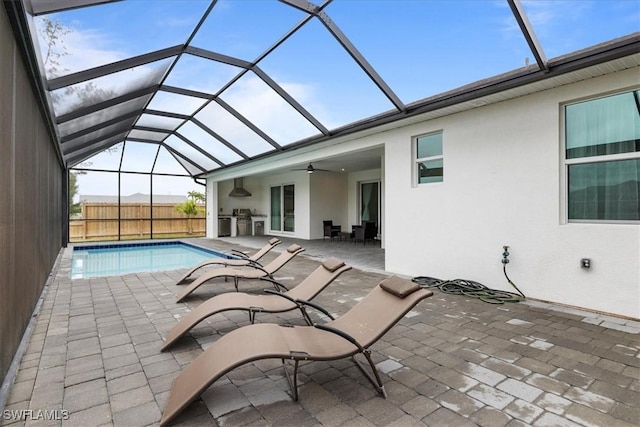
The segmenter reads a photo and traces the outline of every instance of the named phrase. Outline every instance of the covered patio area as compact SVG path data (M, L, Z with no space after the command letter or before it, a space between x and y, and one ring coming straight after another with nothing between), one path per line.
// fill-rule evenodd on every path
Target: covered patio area
M633 426L640 416L640 360L639 323L532 301L507 305L492 305L465 297L436 293L421 303L371 348L389 396L381 399L351 361L313 362L301 366L300 401L294 403L287 393L288 385L278 360L246 364L216 383L180 415L173 425L250 426L264 425L389 426L592 426ZM245 313L231 312L210 317L168 352L161 353L162 338L180 317L209 297L234 288L221 281L200 291L186 303L175 304L176 282L182 270L91 279L70 280L71 248L66 248L48 283L0 423L4 425L124 426L158 425L172 382L181 370L221 335L249 322ZM387 275L380 267L381 248L326 241L304 241L307 251L285 266L276 276L286 284L296 284L318 266L319 260L327 256L343 256L353 266L314 300L335 314L343 314ZM263 244L250 237L224 239L191 239L193 243L223 251L234 249L251 250ZM259 315L258 321L301 325L299 314ZM61 416L53 421L33 418L46 409ZM258 291L264 285L245 281L243 290Z

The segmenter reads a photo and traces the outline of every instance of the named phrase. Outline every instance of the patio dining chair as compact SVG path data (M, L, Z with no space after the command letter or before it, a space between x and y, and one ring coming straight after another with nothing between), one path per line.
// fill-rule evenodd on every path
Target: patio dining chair
M408 280L395 277L391 277L384 280L350 310L342 316L325 324L309 326L284 326L273 324L251 324L232 331L218 339L196 358L177 376L172 385L160 423L164 427L192 402L198 398L210 385L237 367L254 361L266 359L281 359L290 386L293 400L298 400L297 374L300 361L328 361L351 357L383 398L387 396L379 374L372 360L369 347L375 343L420 301L431 296L432 292ZM354 357L359 354L363 356L369 364L370 372ZM292 376L287 369L287 359L293 362Z
M262 266L259 262L259 260L276 246L283 242L277 238L272 238L259 250L250 256L243 252L233 249L228 256L236 258L221 258L219 257L206 259L195 266L183 275L176 283L178 285L185 281L190 276L195 272L201 268L218 265L225 267L234 266L245 266L251 264L256 264Z
M186 316L170 330L166 337L162 352L167 349L181 337L206 318L228 310L243 310L249 312L249 320L253 325L256 313L279 313L299 309L306 322L311 326L312 322L306 310L306 304L344 272L353 268L337 258L329 258L296 286L287 292L283 292L270 289L265 289L266 295L258 295L236 292L217 295L204 302ZM261 280L274 281L269 278L261 278ZM313 305L317 310L322 308Z
M298 254L306 250L297 244L292 244L276 258L263 267L256 264L249 264L243 267L228 267L213 269L202 274L187 286L178 296L176 302L180 302L203 284L215 278L223 278L232 277L234 280L234 286L237 292L240 278L251 279L259 279L265 277L273 278L273 274L281 268ZM279 289L280 284L273 282L275 289Z
M328 237L329 237L332 242L334 238L335 238L340 236L341 230L341 226L339 225L333 225L333 221L331 220L323 220L323 240Z
M354 242L362 241L365 246L368 239L374 241L377 235L377 227L375 222L371 221L366 221L360 226L354 226Z

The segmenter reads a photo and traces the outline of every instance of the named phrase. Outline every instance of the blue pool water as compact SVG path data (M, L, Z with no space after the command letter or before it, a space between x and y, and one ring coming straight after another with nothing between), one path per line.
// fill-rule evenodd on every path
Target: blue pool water
M144 243L122 244L87 246L76 246L73 251L71 269L71 278L76 279L117 275L121 275L129 273L172 270L183 268L190 268L205 259L216 257L227 258L226 255L213 251L200 248L181 242L159 242L155 243Z

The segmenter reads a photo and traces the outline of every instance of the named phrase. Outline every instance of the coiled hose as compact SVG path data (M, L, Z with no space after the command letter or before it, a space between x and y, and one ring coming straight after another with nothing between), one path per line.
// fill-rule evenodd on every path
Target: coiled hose
M413 282L425 288L437 288L444 293L456 295L463 295L480 299L482 301L493 304L503 304L506 302L518 302L524 300L526 297L509 278L506 272L506 264L504 264L503 271L509 283L516 289L517 293L506 291L491 289L478 282L463 279L445 280L424 276L419 276L412 278Z

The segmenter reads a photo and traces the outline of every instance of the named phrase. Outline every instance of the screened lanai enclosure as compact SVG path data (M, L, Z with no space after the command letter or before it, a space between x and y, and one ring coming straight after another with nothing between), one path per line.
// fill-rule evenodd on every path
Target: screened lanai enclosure
M70 171L70 195L69 240L73 242L187 237L201 237L205 235L205 220L206 212L204 183L190 175L162 145L127 141L119 143L81 163ZM197 210L186 215L182 206L195 195ZM83 187L98 188L99 194L79 193Z
M225 184L267 163L285 158L290 162L276 171L262 169L251 178L257 181L272 173L306 169L310 158L318 170L324 167L312 157L322 144L342 144L346 138L377 136L400 127L473 110L496 111L496 105L634 67L640 42L638 1L539 1L509 0L409 1L203 0L115 1L101 0L5 0L0 11L0 309L0 380L5 377L47 283L69 241L143 239L204 234L205 217L211 222L220 209L185 217L175 207L225 180ZM333 154L334 170L367 162L369 169L384 167L381 152L403 154L385 143ZM370 219L384 223L384 184L379 177L360 182L358 208ZM402 173L419 166L421 181L440 181L447 147L424 158L408 151ZM617 156L637 169L637 139ZM501 114L492 129L499 135L502 121L514 120L511 115ZM406 148L414 137L430 134L422 130L406 137ZM637 95L637 83L624 89ZM308 157L294 165L300 151ZM608 88L597 96L621 90ZM306 187L295 186L297 197ZM529 117L517 117L525 124Z
M256 1L174 1L34 0L7 4L17 23L33 45L31 64L40 78L39 85L62 161L72 174L70 239L102 238L97 229L112 228L102 239L170 236L159 221L171 221L170 209L153 208L168 195L185 195L191 191L204 191L202 178L209 173L427 111L501 90L523 79L535 81L554 69L547 56L560 57L577 46L555 43L549 38L543 10L536 2L436 1L326 1L315 3L304 0ZM573 9L574 18L565 23L567 37L575 37L589 14L599 14L602 19L615 19L633 11L633 5L622 2L607 6L603 1L596 10L575 4L565 6L565 13ZM581 35L582 48L629 33L625 26L605 26ZM112 196L112 206L88 218L90 210L77 207L95 195ZM122 201L133 194L143 199L135 215ZM465 84L481 82L465 90ZM447 73L436 73L446 65Z

